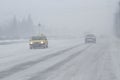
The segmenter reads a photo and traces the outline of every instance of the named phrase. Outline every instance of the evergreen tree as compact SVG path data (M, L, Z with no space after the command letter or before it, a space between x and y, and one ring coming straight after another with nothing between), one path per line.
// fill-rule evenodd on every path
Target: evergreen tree
M16 17L17 16L14 16L9 25L9 27L7 31L9 37L14 38L16 38L18 35L18 30L17 26L18 28L17 22L18 24Z
M13 31L14 37L17 37L18 35L18 29L17 26L18 28L18 23L16 17L17 16L14 16L13 21Z

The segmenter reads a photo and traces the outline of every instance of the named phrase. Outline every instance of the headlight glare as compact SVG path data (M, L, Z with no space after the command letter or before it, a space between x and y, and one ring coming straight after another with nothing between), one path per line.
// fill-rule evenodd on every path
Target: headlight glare
M45 42L41 41L41 45L42 44Z
M30 42L30 44L33 44L33 42Z

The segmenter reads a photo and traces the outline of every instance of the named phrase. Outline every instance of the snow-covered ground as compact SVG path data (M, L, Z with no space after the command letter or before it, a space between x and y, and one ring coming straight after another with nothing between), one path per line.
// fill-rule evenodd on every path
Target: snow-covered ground
M18 40L0 40L0 45L4 45L16 43L26 42L26 39L20 39Z
M66 40L68 39L63 40L57 39L53 39L55 40L49 40L49 48L45 49L36 49L30 50L29 47L28 42L24 42L11 44L5 45L0 45L0 80L120 80L120 61L120 41L116 39L104 39L106 40L99 39L96 44L85 44L83 39L72 39Z

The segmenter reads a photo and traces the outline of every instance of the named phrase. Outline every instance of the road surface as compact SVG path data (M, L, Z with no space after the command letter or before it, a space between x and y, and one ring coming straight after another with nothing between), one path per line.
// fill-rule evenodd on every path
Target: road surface
M61 40L55 39L57 40L49 40L49 48L45 49L36 49L30 50L27 42L14 43L10 44L0 45L0 80L120 80L120 41L116 39L108 40L98 40L96 44L85 44L83 40L79 39Z

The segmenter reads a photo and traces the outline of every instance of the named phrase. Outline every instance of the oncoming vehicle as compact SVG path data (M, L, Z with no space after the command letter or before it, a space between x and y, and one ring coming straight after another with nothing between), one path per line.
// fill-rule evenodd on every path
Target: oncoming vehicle
M85 37L85 43L96 43L96 36L93 34L87 34Z
M44 48L48 48L48 41L46 37L47 36L40 35L42 36L32 36L32 37L29 42L30 49L37 48L42 48L40 47Z

